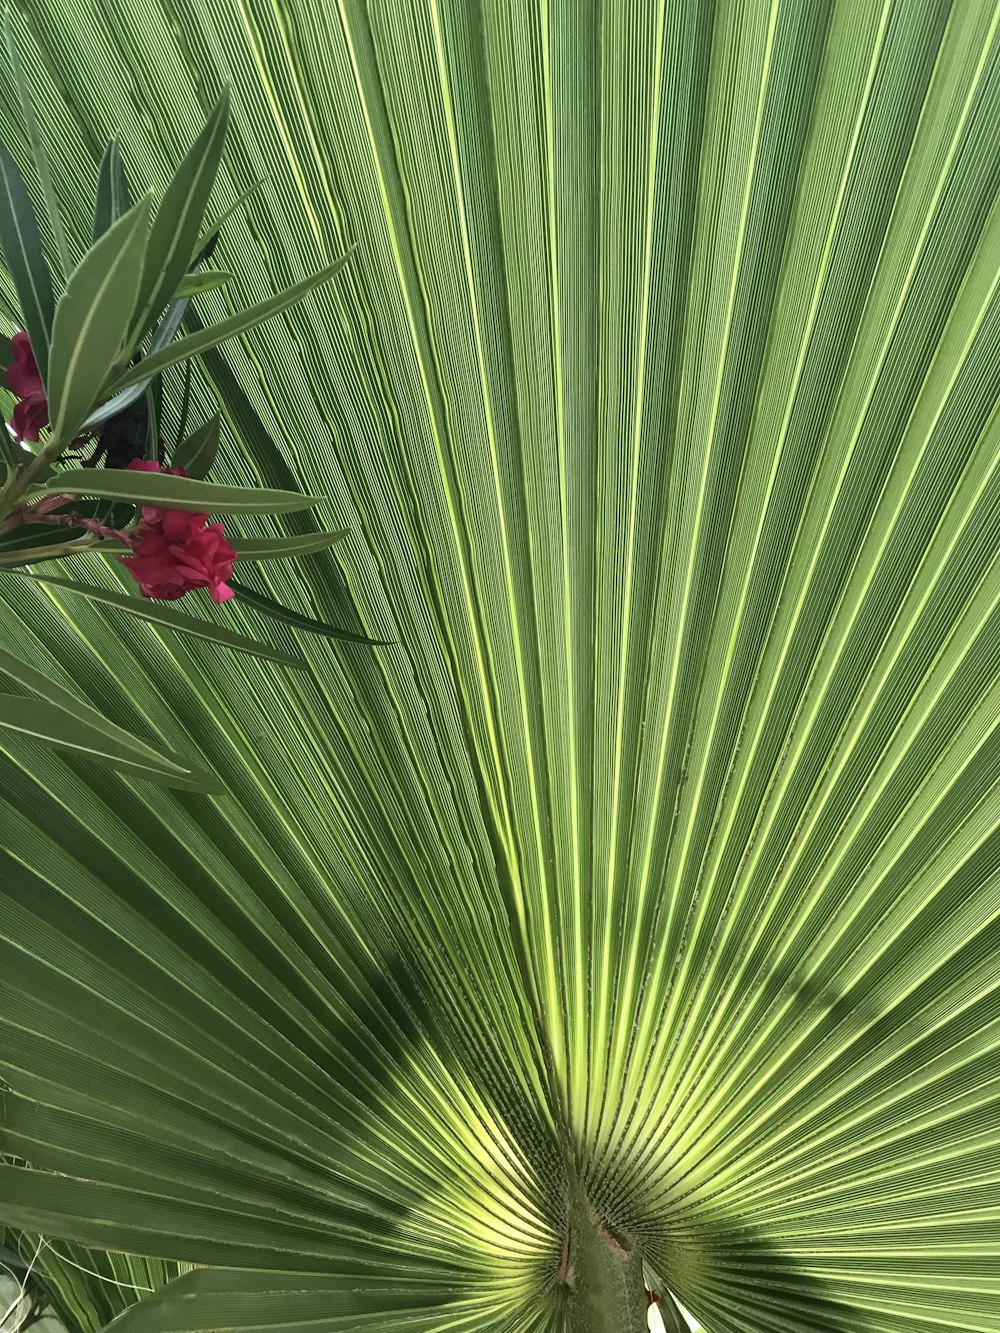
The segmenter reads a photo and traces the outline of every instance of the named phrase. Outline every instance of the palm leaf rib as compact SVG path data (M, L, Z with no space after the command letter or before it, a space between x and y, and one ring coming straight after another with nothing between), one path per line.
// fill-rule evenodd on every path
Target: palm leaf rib
M210 216L266 177L227 221L214 263L237 277L194 298L190 335L352 251L334 283L205 358L192 383L190 429L220 408L223 435L212 481L327 496L314 511L225 520L248 543L347 531L334 548L255 565L248 583L284 607L378 642L329 642L233 600L223 611L188 597L184 610L304 662L294 671L23 577L0 579L0 644L135 736L218 776L220 791L164 790L4 733L0 762L0 1076L1 1223L51 1242L97 1278L50 1257L48 1288L75 1333L312 1328L577 1333L562 1270L569 1195L642 1247L648 1284L673 1293L711 1333L1000 1333L1000 977L1000 573L995 532L1000 501L1000 12L987 0L647 0L383 0L149 0L136 10L95 0L29 0L13 22L75 254L89 235L102 145L117 134L130 182L158 196L225 85L232 86L231 129ZM52 575L121 591L114 571L75 559ZM0 132L23 166L23 135L6 106Z

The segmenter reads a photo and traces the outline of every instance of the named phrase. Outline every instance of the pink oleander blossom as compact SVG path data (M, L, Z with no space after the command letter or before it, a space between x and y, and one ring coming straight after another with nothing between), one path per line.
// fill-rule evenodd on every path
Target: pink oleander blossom
M28 334L22 331L15 334L11 340L13 359L7 370L7 383L20 400L14 410L11 422L17 440L38 441L40 430L49 423L49 410L44 387L35 359Z
M208 514L144 505L138 528L122 535L133 549L132 557L121 557L121 561L137 581L144 596L166 600L174 600L199 587L207 587L212 601L221 602L233 596L233 590L226 585L238 553L226 542L222 522L206 526ZM150 460L134 460L128 465L131 470L160 471L160 464ZM166 468L161 471L178 475L187 475L182 468Z

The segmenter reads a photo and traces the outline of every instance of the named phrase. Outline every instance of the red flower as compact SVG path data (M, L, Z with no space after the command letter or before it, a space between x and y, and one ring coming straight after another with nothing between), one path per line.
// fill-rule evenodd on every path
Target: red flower
M153 598L175 600L194 588L207 587L212 601L221 602L235 595L225 582L230 577L237 553L226 541L222 523L206 526L207 514L144 505L138 530L123 534L133 549L132 557L122 557L121 561L139 583L142 595ZM131 470L161 471L159 463L149 460L134 460L128 465ZM178 475L187 475L182 468L166 468L162 471Z
M14 411L11 423L18 441L24 440L37 441L41 429L49 423L49 411L45 391L27 333L22 331L15 334L11 340L13 359L7 370L7 380L10 387L20 400Z

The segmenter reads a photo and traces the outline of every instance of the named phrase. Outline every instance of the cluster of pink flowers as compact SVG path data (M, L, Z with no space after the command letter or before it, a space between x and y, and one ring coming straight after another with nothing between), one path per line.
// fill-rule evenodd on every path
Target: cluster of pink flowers
M238 554L225 539L222 523L207 524L208 514L144 505L138 528L105 534L117 536L131 547L133 555L120 559L138 583L143 596L174 601L194 589L205 587L214 602L222 602L235 595L227 582ZM11 424L18 440L37 441L41 429L49 423L49 411L45 391L27 333L19 331L12 339L13 361L6 373L9 385L20 400L13 413ZM161 471L159 462L136 458L127 465L132 470ZM100 525L80 520L82 526L104 532ZM162 469L176 475L187 475L183 468Z
M206 587L213 602L223 602L235 594L225 581L231 576L237 553L227 542L221 522L206 526L208 515L191 511L145 506L137 529L121 534L133 549L132 557L121 557L121 561L137 581L144 596L172 601L197 588ZM161 471L156 461L134 460L128 466L133 470ZM165 468L166 472L178 475L187 475L182 468Z

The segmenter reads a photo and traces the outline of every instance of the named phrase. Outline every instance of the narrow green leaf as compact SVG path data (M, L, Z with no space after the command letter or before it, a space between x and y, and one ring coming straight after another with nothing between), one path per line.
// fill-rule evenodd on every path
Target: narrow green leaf
M227 539L238 553L241 560L260 560L274 558L296 558L328 549L349 534L347 529L339 531L259 539L240 538L227 535Z
M256 539L244 538L227 533L227 541L238 552L240 560L255 561L277 558L293 559L328 549L348 535L348 529L336 531L293 536ZM127 554L130 548L117 542L106 541L94 548L95 553L106 555Z
M101 163L99 176L93 228L93 240L97 241L119 217L124 216L133 205L123 164L118 139L113 139L109 143Z
M28 84L13 35L9 8L5 8L3 22L5 39L11 66L21 105L23 118L32 150L33 160L45 200L50 224L63 271L64 277L68 277L72 267L62 216L53 184L47 156L32 103Z
M25 325L43 383L48 384L49 348L55 306L50 274L44 256L35 214L19 169L4 145L0 142L0 247L14 284Z
M178 438L182 438L186 435L190 408L193 367L193 363L189 360L185 365L183 371L183 386L177 431Z
M268 597L229 578L229 585L240 599L253 606L265 615L288 624L298 629L332 639L360 643L372 646L386 646L388 641L375 640L362 635L339 629L321 621L290 610Z
M52 436L68 441L76 432L94 403L95 388L104 382L121 346L136 298L146 240L149 205L148 196L115 223L88 252L70 278L57 307L52 334L49 394Z
M151 327L157 315L174 294L190 265L209 198L215 182L224 147L229 115L230 95L227 87L218 101L205 127L178 168L165 194L152 226L130 336L133 345Z
M202 479L207 475L217 455L220 437L220 416L216 414L184 440L176 451L172 460L173 465L184 468L191 478Z
M106 1327L105 1333L204 1333L222 1326L231 1333L284 1333L293 1328L316 1328L341 1333L391 1329L395 1333L433 1333L438 1328L469 1329L467 1322L457 1323L458 1314L470 1312L457 1303L454 1287L439 1276L429 1279L425 1271L393 1265L363 1267L356 1263L337 1265L349 1271L318 1274L285 1274L199 1267L177 1277L156 1292L128 1307Z
M194 296L204 292L218 289L226 285L233 280L235 275L227 271L221 270L211 270L203 273L189 273L185 275L174 294L177 298Z
M83 702L43 673L0 647L0 672L12 679L91 729L102 732L115 746L130 748L137 760L141 760L149 767L156 767L166 774L189 777L202 782L209 780L207 775L199 773L187 762L156 749L111 722L90 705Z
M320 503L320 498L277 489L224 486L168 474L132 470L77 468L62 471L38 493L43 494L80 494L169 508L211 513L242 512L274 513L304 509Z
M68 714L46 702L15 695L0 694L0 735L4 731L18 733L39 742L84 753L88 759L111 765L130 775L172 787L193 790L222 790L221 784L207 777L202 781L196 774L177 773L137 758L127 746L119 746L97 729L90 728Z
M186 336L144 359L137 365L128 369L108 390L112 393L117 393L170 366L200 353L242 333L293 306L306 295L334 276L344 265L356 247L352 246L345 254L331 264L281 292L200 332Z
M257 561L275 558L293 559L328 549L349 534L347 529L334 532L327 532L297 536L256 539L244 538L227 533L227 541L237 552L240 559L246 561ZM110 556L129 553L130 548L124 544L108 540L93 548L93 553Z
M240 208L246 200L262 186L267 178L259 179L241 192L236 200L219 215L214 220L200 238L197 254L201 255L213 241L217 238L222 227Z
M30 1266L27 1260L16 1252L6 1246L0 1245L0 1262L3 1266L14 1270L18 1272L27 1272Z
M158 377L144 389L144 394L147 420L146 441L146 459L155 461L159 458L161 445L162 393L162 377Z
M24 524L0 536L0 566L7 570L49 559L62 558L67 554L65 547L87 536L86 529L40 524Z
M121 412L141 396L154 377L150 375L137 381L131 387L109 399L87 417L81 429L89 430ZM188 298L182 298L171 303L159 323L150 342L147 356L167 345L173 337L183 319L189 303Z
M47 701L14 694L0 694L0 732L5 730L19 733L38 741L83 753L87 758L111 764L135 775L152 779L185 782L187 774L173 772L168 768L154 766L138 758L133 748L110 739L103 730L90 726Z
M4 426L4 422L0 421L0 487L6 484L6 470L9 465L12 469L19 460L19 455L24 456Z
M305 662L267 644L247 637L226 628L159 605L155 600L135 597L127 594L96 588L69 580L31 574L26 571L17 571L20 575L48 585L65 589L97 602L112 606L152 623L210 641L226 648L298 668L306 668Z

